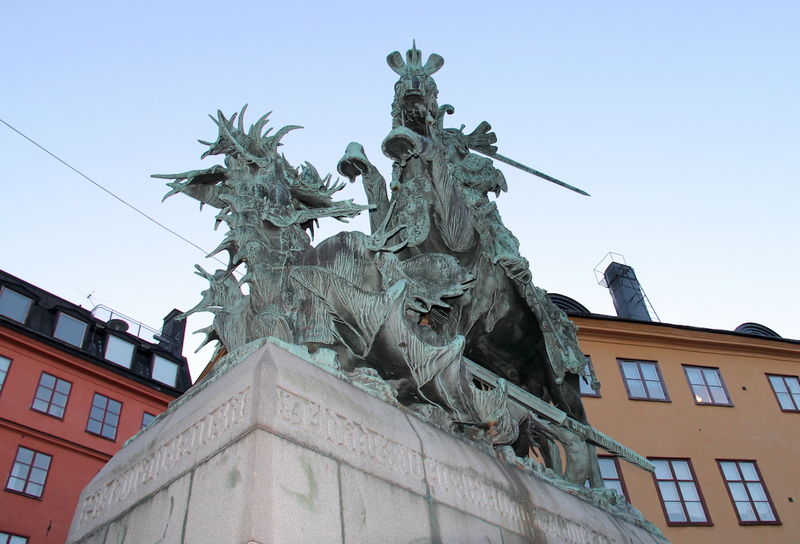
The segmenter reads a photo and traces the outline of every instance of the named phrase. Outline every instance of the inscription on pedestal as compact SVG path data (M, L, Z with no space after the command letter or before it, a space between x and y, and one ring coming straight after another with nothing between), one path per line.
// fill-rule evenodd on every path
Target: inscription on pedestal
M421 452L392 440L360 423L346 417L309 399L279 387L276 391L277 399L277 414L287 424L302 433L318 437L329 443L370 460L389 466L393 471L411 476L421 481L425 478L435 499L442 499L452 505L465 499L478 510L482 512L491 511L510 521L516 526L533 525L546 534L556 536L564 542L572 544L583 544L587 542L607 543L609 539L594 531L557 514L522 501L513 494L485 480L474 476L460 468L423 455Z
M117 477L108 482L95 492L84 498L79 507L78 528L95 519L110 507L124 500L131 495L137 496L143 487L165 475L174 476L170 470L184 457L197 454L199 448L215 444L223 432L232 430L239 424L244 421L250 397L250 388L247 387L211 410L202 418L161 446L150 456L142 459Z
M279 387L277 392L277 415L292 427L313 435L322 437L325 441L370 460L390 467L393 472L409 475L418 480L422 481L424 477L423 468L423 458L420 452L390 439L358 422L352 420L318 404L311 400L297 395Z

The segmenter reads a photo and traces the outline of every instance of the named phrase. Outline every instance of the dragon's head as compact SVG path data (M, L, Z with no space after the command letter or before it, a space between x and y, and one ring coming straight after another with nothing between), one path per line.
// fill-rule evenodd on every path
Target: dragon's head
M215 142L199 140L203 144L210 147L202 154L201 158L212 155L224 155L255 163L263 166L277 155L277 148L282 137L290 131L302 127L295 125L288 125L278 130L274 135L270 135L271 127L264 130L271 112L265 114L245 132L243 118L248 105L245 105L240 112L233 114L228 120L220 110L217 111L217 117L209 116L218 128L218 136Z

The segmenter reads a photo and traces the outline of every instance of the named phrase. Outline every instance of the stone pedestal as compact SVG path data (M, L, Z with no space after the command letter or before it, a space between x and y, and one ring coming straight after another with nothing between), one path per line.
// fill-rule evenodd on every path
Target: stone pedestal
M68 540L74 544L129 543L241 544L312 543L557 543L666 542L642 528L617 517L504 462L491 453L425 423L406 411L377 399L279 347L268 344L217 378L196 386L155 422L126 445L82 492Z

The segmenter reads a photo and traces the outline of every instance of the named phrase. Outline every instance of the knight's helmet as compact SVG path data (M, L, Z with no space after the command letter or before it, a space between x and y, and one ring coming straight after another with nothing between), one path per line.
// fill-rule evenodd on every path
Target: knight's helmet
M407 50L405 62L399 51L394 51L387 56L387 63L400 77L395 86L395 95L392 107L393 128L402 125L421 133L424 126L439 116L437 101L438 90L434 80L431 76L443 66L444 58L435 53L431 54L423 66L422 61L422 52L417 49L414 41L411 49Z

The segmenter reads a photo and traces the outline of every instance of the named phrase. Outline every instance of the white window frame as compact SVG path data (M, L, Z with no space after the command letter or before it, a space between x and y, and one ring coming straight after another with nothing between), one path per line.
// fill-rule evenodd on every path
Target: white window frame
M176 387L178 378L178 374L180 369L180 365L170 360L158 355L153 355L151 375L152 379L171 387ZM171 381L166 381L166 378L162 376L162 370L158 368L160 363L169 365L174 367L174 375Z
M128 369L131 368L136 347L133 343L123 339L115 335L109 334L108 333L104 350L104 358L108 361ZM127 364L113 359L109 357L109 348L112 344L113 341L130 347L130 355L128 358Z

